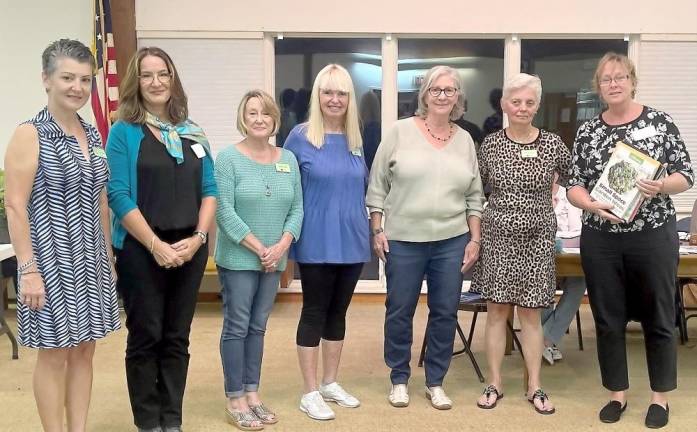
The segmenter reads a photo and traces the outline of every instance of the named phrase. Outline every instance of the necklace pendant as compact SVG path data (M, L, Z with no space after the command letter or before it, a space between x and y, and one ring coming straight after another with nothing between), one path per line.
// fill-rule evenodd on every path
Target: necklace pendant
M271 195L271 191L269 186L266 187L265 195L266 197L270 197Z

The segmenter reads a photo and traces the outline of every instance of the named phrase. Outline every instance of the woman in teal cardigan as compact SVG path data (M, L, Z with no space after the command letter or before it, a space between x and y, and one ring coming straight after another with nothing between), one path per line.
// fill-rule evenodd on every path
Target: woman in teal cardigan
M111 129L106 150L111 176L107 189L109 204L113 212L113 242L116 252L117 288L123 298L129 332L126 351L126 373L134 422L139 431L181 432L183 399L189 360L189 335L199 288L208 257L206 244L207 233L215 215L217 191L208 141L201 128L188 119L187 99L175 67L168 55L159 48L141 48L130 62L120 89L119 121Z
M229 422L244 430L261 430L264 424L272 424L278 421L276 414L262 403L258 395L263 349L265 327L276 296L281 272L285 269L288 249L293 241L299 238L303 216L303 204L299 168L293 152L270 145L269 138L277 133L280 125L280 112L271 96L260 90L252 90L243 97L238 109L237 128L245 138L240 142L225 149L217 157L215 175L220 192L220 201L216 216L218 229L215 257L223 290L224 321L220 344L225 383L226 413Z

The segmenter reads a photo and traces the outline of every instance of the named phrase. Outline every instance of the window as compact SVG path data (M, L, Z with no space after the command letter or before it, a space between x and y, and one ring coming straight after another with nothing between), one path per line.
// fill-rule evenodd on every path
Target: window
M535 125L559 135L569 148L573 144L577 128L585 121L599 114L603 106L598 96L590 86L598 61L606 52L611 51L627 54L627 42L619 39L577 40L565 40L523 39L521 43L521 72L538 75L542 82L542 104L534 121Z

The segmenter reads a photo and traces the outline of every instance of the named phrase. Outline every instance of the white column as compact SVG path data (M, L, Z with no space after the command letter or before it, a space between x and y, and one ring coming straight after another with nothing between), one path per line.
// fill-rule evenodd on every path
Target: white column
M382 39L382 82L381 105L381 123L382 137L384 137L390 126L397 120L398 114L398 83L397 79L398 69L398 47L396 38L386 34Z
M503 88L504 83L511 77L520 72L521 54L521 43L520 38L516 35L509 35L505 37L504 60L504 73L502 87ZM507 128L508 124L507 116L504 112L503 119L503 126Z

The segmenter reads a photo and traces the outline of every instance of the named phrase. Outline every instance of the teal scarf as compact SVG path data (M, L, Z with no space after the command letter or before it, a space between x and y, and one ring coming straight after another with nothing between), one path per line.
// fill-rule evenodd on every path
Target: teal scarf
M163 143L169 154L176 159L177 164L182 164L184 160L181 138L187 138L203 146L207 154L211 156L210 144L202 128L192 121L188 119L176 125L162 121L151 113L146 112L146 123L160 130Z

